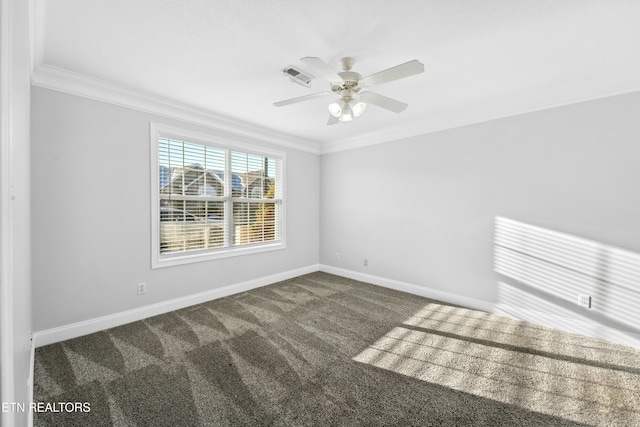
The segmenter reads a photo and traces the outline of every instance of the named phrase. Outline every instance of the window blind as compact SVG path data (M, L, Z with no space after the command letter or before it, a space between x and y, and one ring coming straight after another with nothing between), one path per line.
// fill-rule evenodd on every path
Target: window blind
M217 252L244 246L257 246L281 241L283 161L280 157L227 148L159 132L157 138L158 186L157 190L158 240L158 252L161 257L169 257L186 253Z

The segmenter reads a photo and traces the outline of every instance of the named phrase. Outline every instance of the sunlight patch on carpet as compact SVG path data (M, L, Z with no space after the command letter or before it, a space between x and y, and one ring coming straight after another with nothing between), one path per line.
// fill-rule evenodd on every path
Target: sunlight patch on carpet
M636 360L622 361L618 364L600 363L598 349L584 345L585 337L562 335L555 330L500 316L452 306L429 303L399 326L394 328L355 357L355 361L463 392L578 422L596 419L606 424L614 414L616 419L634 421L640 420L640 394L637 389L640 373ZM602 360L609 356L602 352Z

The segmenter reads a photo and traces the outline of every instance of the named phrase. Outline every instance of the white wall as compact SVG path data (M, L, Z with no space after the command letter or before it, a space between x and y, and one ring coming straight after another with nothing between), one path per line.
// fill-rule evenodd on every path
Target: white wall
M609 305L603 312L596 299L593 310L586 311L567 299L529 287L494 272L494 221L499 216L640 254L640 199L638 195L640 144L640 93L628 94L322 156L287 149L287 250L153 270L150 261L148 122L154 121L207 133L212 130L41 88L32 88L32 255L34 330L40 332L65 327L241 283L255 283L256 279L317 267L318 259L326 270L401 289L591 335L640 346L640 330L631 321L619 322L609 316L617 307ZM148 282L149 294L136 296L136 282ZM638 298L639 289L630 289L630 298Z
M34 329L38 332L71 325L237 284L307 268L317 269L319 241L319 155L276 147L286 153L286 190L287 248L283 250L152 270L150 250L150 178L149 125L151 121L205 133L216 131L105 103L34 87L32 97L33 266L33 293ZM147 295L136 295L136 284L143 281L148 285Z
M0 44L1 62L0 69L2 101L0 106L1 124L0 153L1 167L0 186L0 313L1 391L0 401L6 403L28 404L30 396L29 378L31 370L30 357L31 353L30 340L31 321L30 232L29 133L30 76L28 2L23 1L1 0L0 5ZM27 425L28 413L21 411L3 411L0 418L2 426L18 426Z
M535 292L536 305L519 300L513 308L503 299L505 286L521 291L520 297L526 299L530 288L495 273L493 268L494 220L500 216L612 246L640 253L640 92L532 113L348 151L326 154L321 157L321 229L320 260L325 270L367 279L383 284L511 315L571 330L640 346L640 314L635 315L636 324L615 322L609 316L617 307L608 307L608 312L599 312L596 303L590 312L577 306L574 299L562 300L553 293ZM640 296L640 282L628 294L637 301ZM368 258L369 267L363 265L363 258Z

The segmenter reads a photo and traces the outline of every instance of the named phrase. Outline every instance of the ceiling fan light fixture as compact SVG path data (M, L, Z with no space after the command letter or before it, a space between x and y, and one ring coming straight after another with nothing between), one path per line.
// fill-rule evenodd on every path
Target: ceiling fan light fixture
M342 109L342 113L338 119L339 121L346 122L352 121L354 116L351 108L349 104L349 103L344 102L344 108Z
M349 105L354 117L359 117L365 110L367 105L363 102L355 101L357 100L354 100L350 101Z
M349 122L353 120L353 116L348 112L344 112L338 119L339 121L344 122Z
M343 110L341 106L337 103L333 103L329 104L328 109L330 113L333 117L340 118L341 115Z

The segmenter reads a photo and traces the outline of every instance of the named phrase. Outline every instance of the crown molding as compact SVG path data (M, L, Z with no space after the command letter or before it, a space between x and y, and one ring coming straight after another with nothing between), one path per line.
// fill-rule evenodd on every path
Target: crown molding
M255 142L265 142L284 147L316 154L320 154L320 145L316 142L278 132L246 122L213 113L207 110L131 88L119 85L46 64L42 64L34 68L31 78L32 85L107 103L214 129L249 139Z
M640 66L630 67L628 71L607 76L598 80L582 81L542 91L526 91L489 102L433 114L426 119L412 124L404 124L381 131L374 131L361 134L355 137L319 142L289 135L246 122L219 115L200 108L49 65L44 64L34 68L32 75L33 85L186 122L247 138L254 142L265 142L280 146L316 154L326 154L409 138L475 124L598 99L640 91Z
M628 71L607 76L600 79L588 81L580 81L560 87L551 88L543 91L532 91L517 93L505 98L463 108L437 113L413 124L399 126L385 130L358 135L357 137L343 139L323 143L320 154L326 154L409 138L456 128L549 109L640 91L640 63Z

